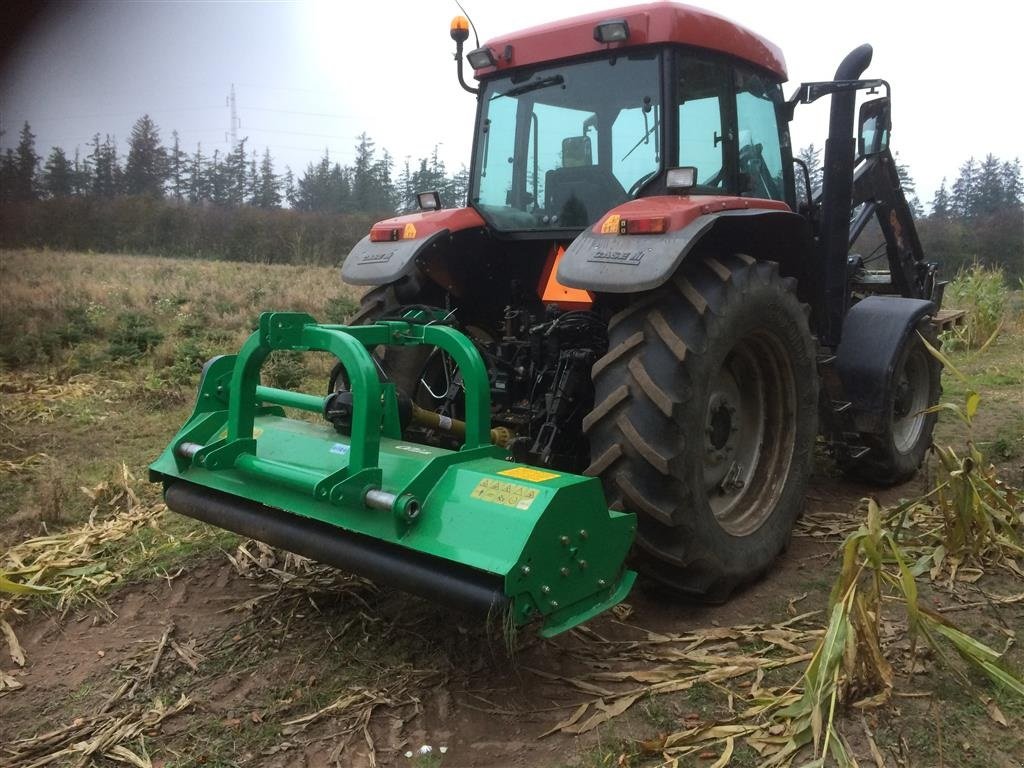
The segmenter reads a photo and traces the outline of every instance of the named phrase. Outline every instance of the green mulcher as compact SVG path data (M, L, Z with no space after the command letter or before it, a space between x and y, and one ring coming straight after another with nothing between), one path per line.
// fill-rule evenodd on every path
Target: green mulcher
M628 594L636 575L623 566L637 527L634 515L608 510L599 479L512 463L501 445L503 434L490 426L490 392L485 364L469 338L451 328L412 318L359 326L323 325L301 313L265 313L238 355L216 357L205 365L193 414L150 469L150 480L162 483L167 507L177 512L450 606L487 615L516 626L536 623L542 636L556 635L614 606ZM371 351L380 346L434 346L450 356L462 375L465 391L465 422L444 418L435 425L461 437L461 449L449 450L402 439L410 419L433 418L399 395L391 382L381 381ZM261 386L260 369L272 350L321 351L335 355L344 367L348 388L324 397ZM327 416L319 423L286 416L285 407Z

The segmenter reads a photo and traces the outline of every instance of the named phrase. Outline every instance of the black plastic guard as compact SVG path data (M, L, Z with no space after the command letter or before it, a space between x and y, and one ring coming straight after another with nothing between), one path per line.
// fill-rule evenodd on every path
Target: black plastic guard
M895 367L902 349L922 318L936 311L934 303L929 300L872 296L860 301L850 309L844 321L842 338L837 350L836 367L849 402L858 432L876 434L886 430L886 418Z
M353 248L346 258L342 266L342 280L353 285L382 285L396 280L412 271L417 257L450 235L449 229L443 229L422 239L372 242L367 234Z
M803 219L792 212L769 209L752 208L727 210L702 215L678 230L661 235L634 235L598 234L589 229L581 233L567 249L559 265L557 276L560 282L570 287L610 293L632 293L653 289L669 280L684 260L698 245L706 243L722 252L743 252L760 259L780 261L800 250Z

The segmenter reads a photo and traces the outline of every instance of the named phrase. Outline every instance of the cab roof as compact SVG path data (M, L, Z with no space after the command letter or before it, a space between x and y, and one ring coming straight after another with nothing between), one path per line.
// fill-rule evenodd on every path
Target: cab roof
M779 48L759 35L727 19L705 10L677 3L661 1L596 12L537 26L489 40L485 44L492 52L497 63L495 67L484 67L475 72L477 77L499 71L609 50L628 49L642 45L677 43L716 51L739 58L768 70L786 81L787 74L784 56ZM629 39L623 42L606 44L594 40L594 27L601 22L625 20L629 28Z

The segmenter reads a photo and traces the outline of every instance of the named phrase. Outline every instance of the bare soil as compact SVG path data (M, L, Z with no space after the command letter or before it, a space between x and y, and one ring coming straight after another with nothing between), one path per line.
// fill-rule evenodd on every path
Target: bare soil
M471 620L398 593L377 592L368 584L340 577L338 583L297 590L265 577L244 578L224 554L214 554L174 576L121 588L105 604L84 606L65 616L41 614L19 623L17 631L29 662L15 675L26 687L0 700L0 742L8 743L60 727L101 709L129 681L144 681L111 702L110 712L120 712L158 696L170 701L186 693L194 704L148 739L154 765L371 766L366 733L347 734L348 715L325 714L294 734L286 724L327 707L345 690L367 689L387 702L372 708L367 730L379 765L524 766L647 764L624 745L715 714L714 692L640 703L602 729L576 737L544 733L591 695L566 682L578 669L577 653L583 645L642 637L647 631L681 633L701 628L779 621L790 613L824 609L834 574L835 537L798 534L770 574L717 607L680 603L660 594L635 590L627 608L595 619L586 628L548 642L524 637L511 657L500 640ZM866 488L821 473L809 493L805 532L853 514ZM911 486L884 492L883 503L918 492ZM165 632L169 637L152 678L146 676ZM409 678L392 699L395 678ZM418 754L424 744L434 749L428 756ZM1011 619L1021 626L1021 611L1015 610Z

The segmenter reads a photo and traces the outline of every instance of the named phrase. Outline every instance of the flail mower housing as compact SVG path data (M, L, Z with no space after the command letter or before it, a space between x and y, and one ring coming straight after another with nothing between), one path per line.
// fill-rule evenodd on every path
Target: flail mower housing
M599 480L509 463L506 449L491 442L503 434L490 428L490 395L484 363L472 343L458 330L426 322L386 321L359 327L320 324L304 313L266 313L238 355L213 358L204 369L193 414L149 471L151 480L164 483L166 503L172 510L437 601L480 613L517 626L539 621L544 637L563 632L623 600L636 575L622 566L635 532L635 515L608 510ZM465 436L460 451L403 441L402 424L417 407L401 403L393 384L381 382L369 349L377 347L431 345L451 356L462 373L466 397L466 421L439 425ZM321 351L334 354L345 368L349 389L324 397L260 386L260 369L272 350ZM332 420L315 423L285 416L285 407L322 414Z

